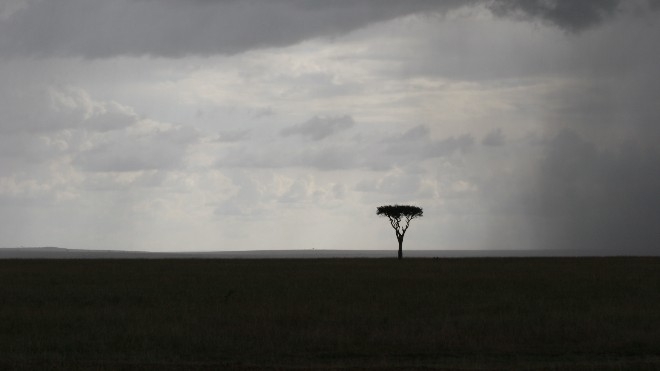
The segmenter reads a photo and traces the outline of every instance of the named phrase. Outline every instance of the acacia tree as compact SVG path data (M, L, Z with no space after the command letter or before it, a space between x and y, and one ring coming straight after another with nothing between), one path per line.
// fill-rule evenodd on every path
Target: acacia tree
M409 226L410 220L423 216L423 209L417 206L405 205L387 205L383 206L377 207L377 215L388 217L391 224L395 231L399 246L398 255L398 259L402 259L402 245L405 234Z

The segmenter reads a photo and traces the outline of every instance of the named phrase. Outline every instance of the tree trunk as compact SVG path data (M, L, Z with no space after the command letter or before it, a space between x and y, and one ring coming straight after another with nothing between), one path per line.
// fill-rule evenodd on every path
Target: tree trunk
M398 239L399 246L398 253L398 259L402 259L402 245L403 239L401 238L402 239Z

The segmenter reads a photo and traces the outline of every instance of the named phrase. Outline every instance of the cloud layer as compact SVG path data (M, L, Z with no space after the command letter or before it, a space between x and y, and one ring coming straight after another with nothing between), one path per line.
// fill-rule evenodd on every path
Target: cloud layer
M419 248L544 248L607 249L621 253L655 251L660 210L656 193L660 185L659 121L660 9L655 2L606 0L344 1L251 0L245 1L13 0L0 3L0 173L0 246L23 245L141 249L384 248L395 245L388 226L373 215L379 204L410 203L424 207L425 217L413 226L405 244Z
M300 135L317 141L350 128L355 124L351 116L344 115L346 116L326 117L314 117L303 123L287 127L282 130L281 134L285 136L296 135Z
M461 1L445 1L441 3L425 0L414 0L401 4L394 2L383 3L371 0L334 2L330 4L292 0L204 1L181 2L172 0L162 1L139 1L117 0L90 3L84 0L65 0L57 3L27 0L4 6L4 19L0 25L0 46L6 53L42 56L82 56L90 58L102 58L118 55L180 57L191 54L204 55L237 53L256 48L286 46L314 37L329 37L345 33L371 23L426 11L442 11L460 6Z
M4 3L0 11L0 47L4 55L53 56L80 56L88 58L104 58L121 55L142 56L182 57L190 55L234 54L257 48L280 47L319 37L331 38L369 25L413 14L444 14L449 11L476 5L483 6L497 15L519 19L540 20L570 31L581 31L610 18L624 7L619 0L550 1L540 0L478 0L470 1L448 0L444 1L414 0L403 2L370 0L322 2L290 0L200 1L183 2L172 0L161 1L143 0L138 1L120 0L91 2L84 0L64 0L56 2L33 0L15 0ZM640 0L626 3L645 9L651 2Z

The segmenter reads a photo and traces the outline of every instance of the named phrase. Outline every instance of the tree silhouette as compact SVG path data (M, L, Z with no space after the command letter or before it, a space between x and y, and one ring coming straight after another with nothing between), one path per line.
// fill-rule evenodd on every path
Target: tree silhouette
M395 231L399 246L398 255L398 259L402 259L402 245L405 234L409 226L410 220L423 216L423 209L417 206L405 205L387 205L383 206L377 207L377 215L388 217L391 224Z

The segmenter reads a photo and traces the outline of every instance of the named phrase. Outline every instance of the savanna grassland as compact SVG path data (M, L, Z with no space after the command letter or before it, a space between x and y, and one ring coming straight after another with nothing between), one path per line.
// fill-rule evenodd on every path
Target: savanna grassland
M431 369L472 370L546 369L563 370L660 370L660 258L489 258L481 259L386 259L158 260L0 260L0 369L172 369Z

